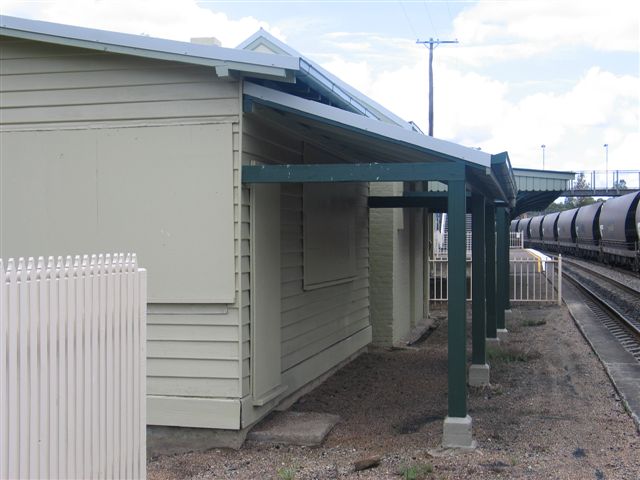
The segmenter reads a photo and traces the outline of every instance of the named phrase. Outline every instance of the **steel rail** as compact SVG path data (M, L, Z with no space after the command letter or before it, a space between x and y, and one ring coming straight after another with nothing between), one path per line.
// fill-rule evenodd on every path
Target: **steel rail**
M562 275L568 280L590 299L594 301L597 305L607 312L611 316L620 323L624 325L629 331L637 337L637 341L640 343L640 322L638 322L628 318L625 314L621 312L613 305L596 292L586 286L578 279L565 270Z
M578 263L574 260L563 256L563 263L572 267L575 267L585 271L594 276L602 279L609 283L610 283L623 290L631 294L640 295L640 290L637 289L625 284L618 280L608 277L602 273L592 269L588 266L583 264ZM622 270L614 268L614 272L615 271L622 274L626 274L629 272ZM609 265L607 268L611 268Z

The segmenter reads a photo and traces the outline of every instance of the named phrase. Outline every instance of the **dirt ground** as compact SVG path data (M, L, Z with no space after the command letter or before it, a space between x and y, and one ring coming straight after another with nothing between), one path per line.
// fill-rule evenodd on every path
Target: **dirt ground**
M446 359L446 320L443 313L437 316L437 327L428 337L412 347L404 349L372 349L341 370L314 391L300 399L292 408L298 411L326 412L340 415L342 420L331 432L322 446L315 448L259 445L248 442L238 451L217 449L206 452L159 457L148 461L148 479L322 479L345 478L376 479L616 479L640 480L640 436L599 362L578 331L564 307L516 307L507 317L508 340L490 351L491 387L470 389L468 404L478 448L468 452L441 449L442 423L447 410ZM354 471L354 462L372 456L381 457L379 466L362 471Z

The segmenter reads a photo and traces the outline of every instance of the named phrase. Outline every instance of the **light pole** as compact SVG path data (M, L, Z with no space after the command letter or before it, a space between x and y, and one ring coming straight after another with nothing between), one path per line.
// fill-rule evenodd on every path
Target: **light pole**
M546 145L544 144L541 145L542 153L542 168L544 171L545 167L545 153Z
M603 145L605 149L605 191L608 190L608 148L609 146L607 142Z

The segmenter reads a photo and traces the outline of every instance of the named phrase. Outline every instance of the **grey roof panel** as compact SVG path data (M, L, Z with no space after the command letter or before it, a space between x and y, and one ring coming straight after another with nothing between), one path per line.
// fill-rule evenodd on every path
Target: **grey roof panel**
M300 71L297 75L302 78L307 75L315 86L321 88L329 95L334 95L352 105L365 116L372 116L380 120L395 124L409 130L417 130L412 124L402 119L392 112L357 90L325 69L264 30L262 28L236 47L242 49L250 49L263 44L275 52L300 58Z
M21 38L57 44L158 59L212 66L226 66L231 70L243 71L266 74L272 73L276 76L283 76L281 72L299 70L299 58L286 55L277 55L183 42L74 26L53 23L0 15L0 34L17 38Z

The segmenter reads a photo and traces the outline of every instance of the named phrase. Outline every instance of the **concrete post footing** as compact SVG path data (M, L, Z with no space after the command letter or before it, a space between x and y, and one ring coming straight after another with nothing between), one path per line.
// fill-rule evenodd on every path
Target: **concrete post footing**
M472 364L469 369L468 382L470 386L476 386L476 387L489 385L490 381L490 369L489 365L485 363L486 364Z
M471 449L475 449L477 445L472 436L472 418L468 415L465 417L451 417L447 416L444 421L443 434L443 447L446 448Z
M497 338L486 338L486 345L488 346L497 347L500 343L500 339L496 337Z
M507 338L508 331L505 327L504 329L497 329L497 334L498 338L502 341L505 341Z

